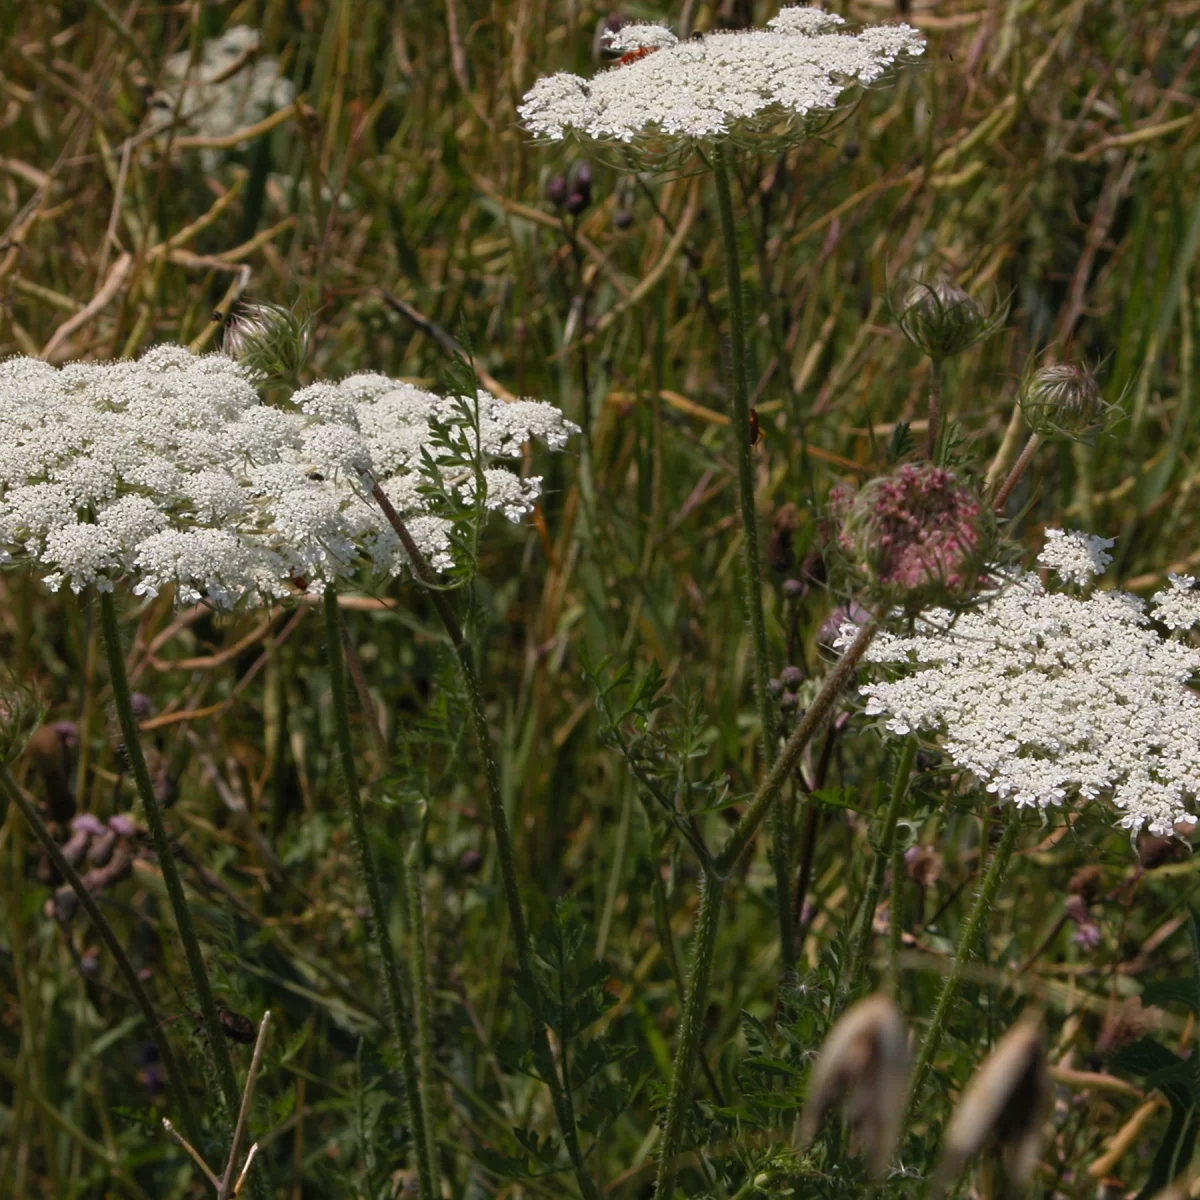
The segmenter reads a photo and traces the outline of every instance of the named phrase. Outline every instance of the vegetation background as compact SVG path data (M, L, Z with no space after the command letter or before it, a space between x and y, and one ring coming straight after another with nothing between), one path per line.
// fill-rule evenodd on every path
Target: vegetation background
M594 1172L613 1198L651 1194L657 1107L671 1068L698 883L695 863L646 818L626 767L604 737L589 669L658 663L675 704L668 726L701 803L746 795L759 773L748 650L740 604L715 200L707 175L650 176L592 160L589 202L575 215L546 198L553 175L577 183L582 157L530 143L514 107L539 74L598 69L597 31L610 6L585 0L259 0L180 4L135 0L0 3L0 353L99 358L130 355L163 340L212 350L240 299L298 303L313 313L309 379L370 369L442 387L462 346L488 386L554 402L590 429L591 479L574 453L530 456L547 493L528 527L489 529L470 606L524 884L548 969L601 1009L576 1054L605 1032L610 1054L580 1101ZM1012 299L1005 330L947 365L948 408L982 470L1010 428L1017 379L1036 355L1092 361L1124 418L1094 445L1048 444L1023 484L1010 533L1034 549L1046 524L1118 537L1111 579L1144 594L1200 562L1195 259L1200 224L1200 0L915 0L906 16L929 37L926 62L848 110L836 131L779 156L741 155L736 170L760 441L756 458L775 667L821 672L815 632L840 599L804 563L829 486L875 474L921 423L928 366L889 322L888 289L899 276L949 274L976 295ZM387 1064L334 754L322 642L309 609L220 617L125 596L131 674L148 701L143 726L176 799L169 817L221 1000L232 1012L275 1015L254 1121L270 1195L389 1196L406 1183L402 1103ZM538 1158L554 1125L544 1092L519 1071L524 1034L492 848L481 823L481 775L451 657L420 591L403 582L343 600L384 736L355 719L386 879L407 855L426 891L437 1058L436 1121L448 1196L565 1195L575 1185ZM1072 823L1056 812L1023 842L939 1070L930 1127L1026 994L1045 1004L1060 1087L1036 1189L1049 1196L1132 1195L1165 1139L1185 1166L1196 1130L1172 1099L1106 1066L1122 1019L1182 1053L1192 1039L1188 1003L1137 1009L1142 988L1189 975L1185 900L1196 893L1196 862L1181 843L1139 845L1091 808ZM16 1198L185 1197L208 1190L157 1122L164 1112L145 1032L84 919L64 926L43 911L50 889L18 812L8 809L0 831L0 1192ZM705 1043L710 1079L695 1113L689 1194L755 1196L757 1178L793 1180L782 1160L818 1027L804 1024L805 995L860 896L886 746L861 716L834 745L827 785L814 802L787 797L799 871L810 862L800 983L778 1000L772 869L759 846L730 884ZM0 652L19 678L35 679L52 719L75 722L79 744L35 740L20 766L26 787L51 806L56 787L103 816L130 808L133 793L116 754L97 621L87 602L12 575L0 578ZM166 57L240 23L257 28L299 97L279 118L216 144L190 133L140 142ZM906 881L912 921L901 1001L916 1023L929 1014L986 839L976 804L934 802L946 781L928 757L908 835L940 854L940 875ZM148 851L103 901L177 1037L201 1056L160 876ZM686 31L764 24L776 3L690 0L620 10ZM1096 945L1073 940L1068 881L1083 866L1099 867ZM821 1195L862 1194L832 1159L804 1169ZM899 6L858 0L830 5L853 22L895 19ZM392 897L397 937L410 936L399 892ZM727 810L696 817L717 831Z

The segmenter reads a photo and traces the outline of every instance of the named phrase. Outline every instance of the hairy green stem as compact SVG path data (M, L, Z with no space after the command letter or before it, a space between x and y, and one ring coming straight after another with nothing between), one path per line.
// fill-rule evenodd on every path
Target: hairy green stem
M351 733L337 595L335 590L327 587L323 599L333 716L356 852L367 892L370 916L369 931L381 966L391 1030L400 1054L402 1076L409 1112L421 1200L435 1200L430 1149L417 1069L411 1017L400 963L392 943L378 870L371 851L365 813L359 789L355 755Z
M407 875L409 902L408 907L411 947L409 956L413 965L413 989L418 1045L418 1066L433 1196L440 1196L434 1125L434 1105L432 1009L427 952L427 935L425 921L425 886L422 856L424 840L422 831L417 831L412 838L408 852Z
M901 1144L915 1116L926 1081L940 1046L948 1016L966 974L968 964L980 935L990 915L995 895L1004 876L1020 831L1020 813L1014 809L1009 815L1001 840L994 852L959 940L954 959L927 1029L913 1075L902 1125Z
M718 144L713 159L729 305L732 384L732 420L737 466L739 512L742 525L744 603L752 635L755 692L761 725L764 757L768 770L776 760L776 717L767 685L771 671L763 605L753 473L753 449L749 407L749 385L740 261L726 149ZM778 806L772 821L772 857L776 886L776 906L784 971L794 966L795 952L790 895L790 833L782 806Z
M371 494L401 542L417 578L426 585L427 592L452 645L468 697L472 725L484 767L489 824L495 840L503 890L518 957L518 968L526 993L532 997L536 989L529 935L518 883L515 854L501 787L499 766L488 725L472 649L434 573L382 488L375 482ZM545 1024L533 1013L534 1060L540 1076L548 1086L555 1114L578 1184L586 1200L600 1200L600 1193L587 1168L579 1141L572 1099L554 1060Z
M148 994L119 939L75 869L62 854L60 847L42 820L37 808L23 792L6 767L0 770L0 787L22 814L57 871L68 883L114 960L146 1024L157 1049L182 1126L193 1143L200 1142L200 1128L193 1113L183 1073Z
M719 879L710 874L704 877L694 938L690 984L681 1024L680 1040L664 1126L654 1195L659 1200L671 1200L696 1065L701 1052L715 942L718 930L722 900L722 885Z
M861 630L826 678L819 693L786 742L778 758L719 853L713 859L714 871L706 874L697 921L689 986L681 1024L681 1038L668 1101L667 1117L660 1146L660 1157L655 1195L658 1200L671 1200L703 1025L712 971L712 955L719 919L722 879L742 856L792 772L804 750L841 693L880 627L880 617L872 617Z
M143 754L126 669L114 594L103 590L99 595L100 613L114 702L126 758L137 788L187 962L218 1081L231 1124L239 1108L240 1093L203 955L165 825L162 812Z
M917 739L911 736L905 739L895 774L887 808L884 815L881 834L873 860L871 872L860 908L860 917L844 982L846 994L854 995L865 964L873 927L873 919L893 846L897 844L895 837L895 831L902 804L907 792L917 750ZM896 880L893 876L893 902L896 894Z

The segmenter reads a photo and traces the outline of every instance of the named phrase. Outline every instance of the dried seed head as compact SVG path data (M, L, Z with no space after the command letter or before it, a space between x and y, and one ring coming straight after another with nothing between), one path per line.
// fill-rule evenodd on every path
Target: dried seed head
M1103 399L1094 374L1085 367L1068 363L1059 363L1042 367L1030 373L1022 383L1018 401L1031 429L1044 436L1084 437L1103 428L1116 410Z
M914 614L929 606L959 607L977 593L985 565L994 560L997 543L996 525L990 506L982 502L974 488L951 471L928 464L905 464L888 474L869 481L856 495L831 495L831 511L838 522L837 545L857 583L871 602L884 602Z
M940 1195L947 1183L962 1171L968 1160L990 1143L1002 1154L1005 1171L1016 1188L1028 1185L1042 1144L1042 1128L1049 1108L1050 1088L1045 1049L1038 1020L1027 1017L1018 1021L1005 1035L967 1085L946 1131L942 1159L931 1186L932 1195Z
M297 387L309 353L312 317L302 317L285 306L267 303L246 305L226 329L222 345L222 352L246 368L260 382L282 382Z
M885 1175L897 1139L909 1074L908 1034L902 1015L888 996L876 993L850 1008L833 1027L821 1050L811 1078L799 1130L800 1144L807 1145L814 1137L825 1113L835 1105L844 1104L873 1180Z
M944 279L931 282L918 282L910 288L898 306L892 302L894 318L904 336L932 360L940 362L985 339L1000 328L1007 317L1007 305L999 305L989 315L981 303L956 284Z

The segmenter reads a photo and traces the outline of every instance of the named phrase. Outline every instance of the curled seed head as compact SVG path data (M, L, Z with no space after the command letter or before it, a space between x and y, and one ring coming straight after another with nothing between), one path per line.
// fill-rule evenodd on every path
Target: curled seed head
M919 282L910 287L899 304L892 303L894 317L903 335L932 360L939 362L961 352L997 331L1007 317L1007 305L999 305L990 315L981 303L956 284L944 279L931 282Z
M928 464L907 464L869 482L856 495L840 491L830 497L831 511L837 525L837 546L853 579L868 600L886 602L912 614L930 606L960 607L976 593L984 567L993 560L997 545L996 525L990 506L983 503L974 487L950 470Z
M296 384L307 360L310 347L312 318L301 316L285 306L268 303L256 303L244 307L226 328L221 351L245 367L260 382L282 382Z
M1028 375L1020 387L1019 402L1026 419L1033 430L1043 436L1062 435L1070 437L1084 437L1103 428L1115 410L1103 400L1095 375L1085 367L1068 363L1056 363L1039 368Z

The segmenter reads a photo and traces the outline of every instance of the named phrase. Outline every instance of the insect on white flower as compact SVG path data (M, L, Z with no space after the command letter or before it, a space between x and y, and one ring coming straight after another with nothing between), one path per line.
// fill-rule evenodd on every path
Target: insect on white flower
M925 42L918 32L905 24L870 27L855 35L839 30L843 18L814 7L786 8L763 29L746 32L718 32L680 42L665 26L635 23L609 35L608 47L622 56L614 67L589 80L564 72L540 79L527 94L518 110L526 129L541 139L557 141L569 137L597 143L633 144L648 141L684 149L690 143L782 136L786 140L806 134L808 118L833 111L848 88L873 84L898 62L922 54Z

